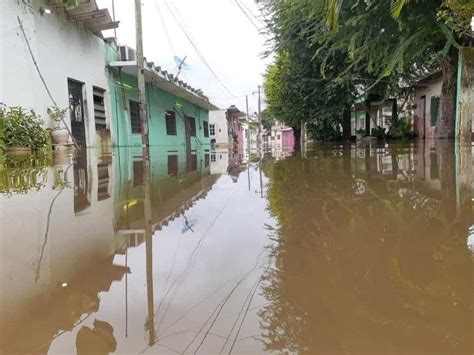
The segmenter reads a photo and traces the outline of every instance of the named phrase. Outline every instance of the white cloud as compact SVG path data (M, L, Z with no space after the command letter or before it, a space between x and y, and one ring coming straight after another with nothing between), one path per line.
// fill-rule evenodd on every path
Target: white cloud
M240 97L233 99L226 99L230 96L208 70L168 10L164 0L142 0L143 29L144 37L144 52L148 61L153 61L170 72L176 73L176 65L173 59L175 54L180 57L188 56L186 61L192 70L182 71L181 78L194 87L202 89L218 106L224 108L232 104L237 105L241 110L245 110L245 97L240 95L251 94L263 81L262 76L270 59L262 59L261 54L265 48L265 37L260 35L233 0L166 0L172 9L184 22L189 32L212 69L232 94ZM116 34L120 43L135 47L135 29L134 0L115 0L116 19L121 22ZM255 16L260 14L253 0L240 0ZM249 112L257 111L257 96L249 95ZM99 7L108 7L112 14L112 0L98 0ZM156 5L160 9L170 40L166 36ZM111 36L114 31L107 31L104 35ZM171 48L170 41L175 52Z

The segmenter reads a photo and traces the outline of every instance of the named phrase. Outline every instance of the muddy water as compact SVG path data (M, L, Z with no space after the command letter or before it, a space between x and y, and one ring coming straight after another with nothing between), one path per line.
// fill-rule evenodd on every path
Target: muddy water
M269 152L246 159L245 154L201 149L188 155L180 149L151 149L149 174L144 174L141 150L118 149L108 153L84 152L74 157L64 153L48 157L1 158L0 251L0 353L102 354L109 353L316 353L407 354L436 353L471 354L473 350L473 170L472 147L443 142L386 145L373 142L367 145L321 145L301 153Z

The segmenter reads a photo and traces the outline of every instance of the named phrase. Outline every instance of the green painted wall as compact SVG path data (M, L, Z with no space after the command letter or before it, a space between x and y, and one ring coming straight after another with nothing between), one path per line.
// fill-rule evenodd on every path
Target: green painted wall
M209 124L209 114L208 110L176 96L159 88L147 82L148 124L150 146L185 146L185 132L183 114L194 117L196 121L196 137L191 137L191 149L196 149L200 146L210 146L210 137L204 137L204 120ZM130 117L129 100L139 101L137 79L132 76L122 73L116 68L109 68L109 81L110 103L112 114L112 122L111 127L114 146L141 146L141 134L132 134ZM165 116L165 110L176 110L177 135L166 135ZM109 62L115 60L116 56L114 46L109 44L106 48L106 57Z
M185 146L185 129L183 117L185 115L194 117L196 121L196 137L191 137L191 144L193 150L202 145L210 147L210 137L204 137L204 121L209 122L209 115L208 110L202 108L181 98L175 96L153 85L147 83L148 123L150 146ZM115 71L116 78L111 75L109 84L110 88L113 124L114 142L116 146L141 146L141 138L140 134L132 134L131 130L130 111L129 104L130 100L139 101L136 78L125 74L118 75L118 71ZM176 121L177 135L166 135L165 114L166 110L176 110Z

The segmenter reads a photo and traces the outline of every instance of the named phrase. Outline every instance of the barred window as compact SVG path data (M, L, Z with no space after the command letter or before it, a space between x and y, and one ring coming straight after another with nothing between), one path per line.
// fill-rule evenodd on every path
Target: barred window
M209 137L209 128L208 123L207 121L203 121L204 137Z
M129 100L130 114L131 126L131 130L133 134L137 133L141 133L140 116L140 107L139 102L131 100Z
M173 111L169 110L165 112L166 128L166 134L169 135L177 135L176 120L176 113Z

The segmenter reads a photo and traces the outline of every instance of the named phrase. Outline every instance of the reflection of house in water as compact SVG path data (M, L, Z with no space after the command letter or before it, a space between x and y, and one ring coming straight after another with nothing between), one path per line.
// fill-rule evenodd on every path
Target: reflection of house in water
M110 156L96 157L90 153L76 160L76 165L71 165L72 157L57 159L55 167L46 167L46 185L41 189L11 196L0 195L0 222L2 226L0 281L2 292L0 299L0 353L46 353L55 335L78 326L85 317L99 311L99 292L108 291L114 281L121 280L129 270L125 267L114 264L114 255L124 253L126 247L140 244L143 240L144 221L143 214L143 180L139 150L117 150L113 163ZM173 219L182 214L199 199L205 197L215 180L210 174L210 153L203 148L194 152L192 162L187 164L185 149L181 146L172 151L151 151L151 197L153 230L160 229ZM93 336L97 329L83 328L80 336ZM23 217L22 223L8 223Z
M115 248L113 224L113 200L110 196L109 177L105 177L104 168L108 173L110 165L108 160L85 155L76 159L77 164L73 166L72 156L55 156L55 167L44 167L46 173L45 186L39 190L10 196L0 195L2 236L0 279L2 288L0 300L1 323L0 342L2 348L8 349L7 353L18 352L46 351L53 336L61 330L71 329L80 317L93 311L98 305L97 292L108 290L112 282L121 278L126 270L111 263ZM22 218L22 224L9 222ZM92 272L94 278L84 277ZM45 346L40 351L39 346Z
M201 198L205 197L215 181L214 177L210 175L211 155L207 149L192 151L190 162L184 148L178 147L180 149L152 151L150 164L152 180L150 186L152 213L152 231L159 230L177 217L183 214ZM141 244L144 240L145 225L142 186L134 183L137 179L136 174L132 168L134 161L125 157L134 157L132 152L122 154L125 158L115 167L121 183L116 192L115 211L115 227L119 246L135 246Z

